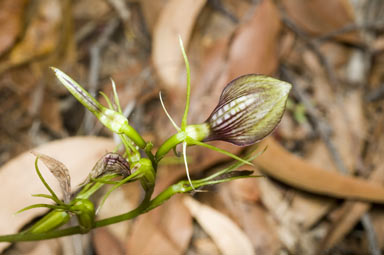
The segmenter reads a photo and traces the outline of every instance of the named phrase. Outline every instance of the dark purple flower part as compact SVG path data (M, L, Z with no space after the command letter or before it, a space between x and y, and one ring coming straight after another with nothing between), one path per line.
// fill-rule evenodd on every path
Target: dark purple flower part
M260 140L272 132L280 121L284 112L288 95L292 85L286 82L273 78L261 75L249 74L240 77L230 82L224 89L217 106L209 117L206 122L210 128L210 134L204 141L217 140L223 140L241 146L250 145Z
M90 182L92 180L90 179L95 179L107 173L113 173L121 175L124 177L131 175L131 172L129 164L126 159L119 154L110 152L110 153L105 154L95 165L86 179L86 180L81 183L80 186L82 186Z

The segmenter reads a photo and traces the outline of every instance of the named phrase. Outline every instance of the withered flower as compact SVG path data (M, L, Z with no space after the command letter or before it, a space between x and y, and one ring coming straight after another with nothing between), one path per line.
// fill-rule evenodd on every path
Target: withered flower
M131 172L129 164L126 159L119 154L110 152L110 153L105 154L95 165L86 179L86 180L81 183L80 186L82 186L88 183L93 179L95 179L105 174L110 173L122 175L124 177L131 175Z

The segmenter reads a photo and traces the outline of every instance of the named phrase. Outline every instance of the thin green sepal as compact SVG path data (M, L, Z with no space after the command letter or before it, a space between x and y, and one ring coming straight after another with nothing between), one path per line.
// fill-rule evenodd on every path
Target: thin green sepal
M58 209L67 209L67 207L66 206L62 206L47 204L33 204L35 205L31 205L24 208L16 212L15 214L19 214L20 213L31 209L40 208Z
M166 108L162 99L161 90L159 93L159 97L161 105L166 115L170 121L171 123L178 132L181 130L172 118L168 112Z
M244 165L245 163L241 161L237 161L237 162L207 177L203 179L198 180L201 181L207 181L216 178L216 177L221 175L232 171ZM254 152L252 152L247 156L243 159L249 162L250 161L252 161L259 156L265 152L267 148L267 145L264 149L258 152L254 155L251 154Z
M31 196L36 197L41 197L50 199L54 201L55 201L53 197L53 196L46 194L34 194Z
M123 113L120 105L119 98L117 92L115 83L113 79L111 77L110 81L111 79L112 86L114 97L115 104L117 108L117 112L118 111L121 113Z
M181 129L184 131L187 125L187 118L189 110L190 102L190 92L191 88L190 81L190 67L188 58L186 54L182 40L180 34L179 36L179 42L182 53L184 60L186 69L187 77L187 85L186 102L185 109L181 124Z
M103 95L103 97L106 101L110 109L114 109L114 108L110 100L106 94L104 92L100 91L99 93L102 97Z
M198 145L218 152L228 156L245 164L253 166L253 164L252 163L237 156L229 152L214 146L198 141L193 139L189 137L186 138L188 145Z

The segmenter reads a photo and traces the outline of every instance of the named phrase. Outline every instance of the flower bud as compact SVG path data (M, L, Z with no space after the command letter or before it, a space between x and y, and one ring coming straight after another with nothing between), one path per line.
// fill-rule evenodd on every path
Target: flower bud
M233 143L233 144L242 146L252 144L270 134L280 121L284 112L288 95L292 85L286 82L270 77L259 75L251 74L242 76L230 82L224 89L217 106L209 117L206 122L210 128L210 133L204 141L217 140L221 140Z
M35 234L47 232L58 228L66 223L70 220L70 216L68 212L64 210L58 209L50 212L41 219L25 232L28 233L35 233Z
M85 233L92 229L94 223L95 213L94 205L93 204L90 200L86 199L76 199L74 204L70 209L75 213L78 219L80 227L83 233Z
M52 67L52 69L55 73L60 82L67 88L70 93L90 111L99 119L102 124L108 128L113 132L118 134L122 133L129 128L128 121L126 117L122 114L116 111L107 108L102 105L84 89L75 81L70 77L60 70Z

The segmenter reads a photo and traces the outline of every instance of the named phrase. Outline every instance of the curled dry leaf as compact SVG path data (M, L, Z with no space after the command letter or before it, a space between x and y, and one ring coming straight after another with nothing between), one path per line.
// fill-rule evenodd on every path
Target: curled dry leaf
M283 4L289 17L303 29L307 32L317 35L323 35L334 31L343 27L354 23L355 18L353 8L350 1L344 0L336 0L325 3L321 0L306 1L304 0L284 0ZM358 40L358 34L354 31L349 33L344 33L336 38L351 42L354 42Z
M199 223L202 227L214 241L217 245L222 254L226 255L237 254L248 255L255 254L252 243L242 230L230 219L226 216L217 211L210 207L202 204L198 202L190 197L186 196L184 199L184 203L187 207L192 215Z
M71 192L71 188L70 177L69 172L67 168L64 164L57 160L44 154L38 154L33 152L47 167L50 171L55 177L59 183L62 191L63 197L64 202L67 203L70 201Z
M267 174L289 185L312 193L325 195L337 198L354 199L379 203L384 203L384 187L380 185L359 178L343 175L340 173L326 170L315 166L287 151L272 138L268 137L258 145L262 147L268 145L268 149L264 152L262 156L256 158L253 162L257 165Z
M256 6L252 18L241 26L236 33L229 52L229 62L228 79L231 80L241 75L248 73L257 73L269 75L275 72L278 62L278 39L281 26L279 15L274 4L273 4L271 0L264 0Z
M31 194L47 193L46 189L41 182L36 174L34 167L34 157L30 152L26 152L11 160L0 168L0 178L3 182L0 186L0 200L3 204L0 208L0 235L9 234L13 233L17 231L30 220L46 211L46 209L39 208L14 215L20 209L28 205L47 202L46 198L32 197ZM80 182L86 178L96 161L107 151L113 150L114 146L113 140L104 138L90 137L77 137L54 141L33 149L36 153L47 154L63 163L68 167L71 178L71 186L77 186ZM45 166L41 165L40 170L45 179L54 191L59 189L59 185L53 176ZM0 252L8 245L5 243L0 243Z

